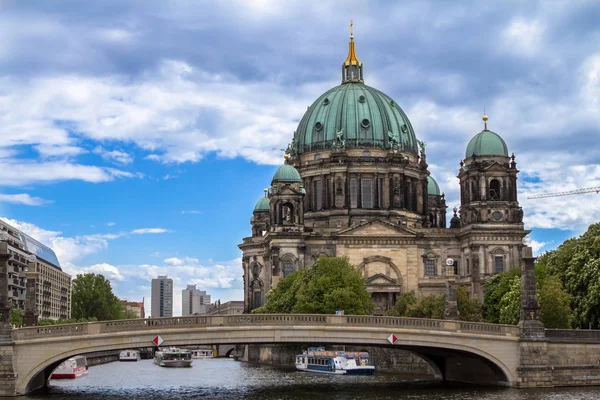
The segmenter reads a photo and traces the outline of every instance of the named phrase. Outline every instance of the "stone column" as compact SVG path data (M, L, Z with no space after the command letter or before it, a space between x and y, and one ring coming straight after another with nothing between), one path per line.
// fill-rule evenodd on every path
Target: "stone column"
M534 265L535 259L532 255L532 247L524 247L522 257L523 261L522 272L521 307L520 320L518 325L521 329L521 336L519 354L519 365L517 369L520 387L534 387L553 386L553 374L552 369L549 365L549 359L544 327L539 318L540 309L537 298Z
M446 283L446 293L445 306L444 319L449 320L459 320L459 314L457 302L456 283L456 278L454 274L453 266L446 266L446 274L447 278Z
M523 247L523 254L522 286L521 291L521 302L520 319L518 325L521 329L521 337L531 339L545 339L545 330L544 326L540 320L540 308L537 297L536 288L536 280L535 276L534 263L536 259L532 255L532 247Z
M29 270L27 274L25 311L23 319L23 326L38 326L37 294L36 287L38 281L39 273L35 269L35 262L29 264Z

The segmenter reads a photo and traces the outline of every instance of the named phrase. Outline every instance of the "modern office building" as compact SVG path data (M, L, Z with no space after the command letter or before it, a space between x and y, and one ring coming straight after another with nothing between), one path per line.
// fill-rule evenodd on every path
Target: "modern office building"
M152 280L151 295L151 314L153 318L162 317L173 317L173 280L165 276L158 276L158 278Z
M182 290L182 316L195 315L206 314L209 309L211 304L210 295L207 294L206 291L201 291L196 288L196 285L188 285L186 289Z
M71 276L62 270L58 259L54 251L23 232L0 220L0 241L7 244L6 249L12 257L8 261L8 298L14 307L25 309L27 275L35 279L36 295L36 311L40 319L66 319L71 317Z

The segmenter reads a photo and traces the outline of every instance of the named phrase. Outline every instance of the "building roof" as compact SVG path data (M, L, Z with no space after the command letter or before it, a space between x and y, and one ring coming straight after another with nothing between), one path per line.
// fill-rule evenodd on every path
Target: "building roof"
M430 176L428 176L428 194L431 195L441 195L440 189L438 184L434 178Z
M288 164L284 164L278 168L274 175L272 180L272 184L276 182L291 182L289 183L297 182L301 182L301 178L299 172L292 166Z
M29 253L34 255L42 261L60 270L62 270L58 259L54 251L49 247L45 245L23 232L17 229L3 221L0 221L0 225L2 229L7 235L12 232L9 237L21 247L22 244L22 249Z
M343 146L347 148L391 148L393 143L397 143L398 149L417 154L417 141L412 125L404 112L393 99L378 90L366 85L361 82L354 81L344 83L329 90L320 96L308 109L301 120L296 132L292 143L293 151L297 154L334 148L339 141L344 141Z
M508 149L506 143L499 134L486 129L484 129L472 138L468 144L466 149L465 158L468 158L474 156L501 156L508 157Z
M262 197L256 204L254 210L254 212L269 212L270 210L270 202L268 198L266 197Z

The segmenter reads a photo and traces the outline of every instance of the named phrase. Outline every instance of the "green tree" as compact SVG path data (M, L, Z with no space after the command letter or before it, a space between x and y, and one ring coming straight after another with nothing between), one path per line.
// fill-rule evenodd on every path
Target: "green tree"
M73 280L72 301L72 318L76 320L95 318L100 321L105 320L123 319L123 309L118 299L114 294L110 282L101 274L88 273L79 275Z
M459 319L463 321L481 322L483 320L482 311L482 307L477 300L472 298L469 293L465 288L461 286L457 286L456 289L458 312L459 310Z
M15 307L10 310L9 320L11 325L21 326L23 323L23 310L19 308Z
M299 271L290 275L278 283L276 288L267 293L267 304L253 311L257 313L285 313L332 314L339 310L344 310L346 314L355 315L365 315L370 314L374 306L366 287L365 281L361 274L350 264L346 258L326 257L321 257L310 267Z
M586 328L591 327L595 329L600 329L600 222L591 225L581 237L567 240L556 249L546 253L539 258L538 264L546 266L550 275L558 277L564 289L570 296L570 305L572 309L572 327L577 328Z
M386 315L391 316L400 317L407 316L409 309L417 303L417 299L414 291L409 291L411 292L406 292L402 293L397 297L396 304L390 309L386 313Z
M415 318L444 319L445 303L445 295L430 295L421 298L414 304L408 309L406 316Z
M521 271L517 267L506 272L493 275L484 282L484 299L482 308L483 312L483 316L486 321L492 323L500 323L501 305L502 299L509 291L512 280L516 277L521 277Z
M521 276L513 275L508 284L508 290L501 299L499 305L500 310L499 321L496 323L515 325L517 324L520 318L521 287Z

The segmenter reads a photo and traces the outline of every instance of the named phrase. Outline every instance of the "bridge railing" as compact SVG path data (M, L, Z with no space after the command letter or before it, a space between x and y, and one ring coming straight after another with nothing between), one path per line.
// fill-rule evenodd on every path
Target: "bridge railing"
M600 343L600 330L588 330L580 329L582 330L566 329L546 329L545 332L548 339L553 342L595 343Z
M226 326L271 325L275 326L286 325L351 326L389 327L391 328L426 330L508 336L518 336L520 331L517 326L457 321L396 317L369 316L310 314L238 314L238 315L178 317L120 320L21 328L13 331L13 340L20 340L58 337L65 336L78 336L109 333L137 331L150 331L164 329L181 329L211 326Z

